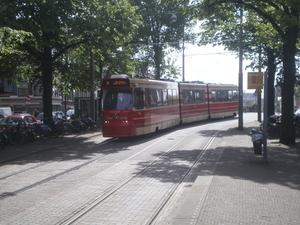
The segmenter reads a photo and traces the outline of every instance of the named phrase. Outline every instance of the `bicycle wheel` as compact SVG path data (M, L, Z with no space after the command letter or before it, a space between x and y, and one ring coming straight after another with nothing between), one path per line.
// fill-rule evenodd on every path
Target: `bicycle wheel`
M26 137L28 141L32 142L35 141L36 137L36 135L33 131L29 131L25 134L27 134L27 137Z
M92 131L96 131L98 128L97 124L95 123L91 123L90 128Z
M13 132L10 137L10 140L11 144L15 145L19 145L23 143L25 140L25 134L24 136L23 132L17 131L18 132Z
M2 132L0 134L0 149L4 148L4 147L6 144L6 139Z
M65 134L65 130L63 126L59 126L55 129L58 129L56 131L57 135L55 136L62 138L64 135Z

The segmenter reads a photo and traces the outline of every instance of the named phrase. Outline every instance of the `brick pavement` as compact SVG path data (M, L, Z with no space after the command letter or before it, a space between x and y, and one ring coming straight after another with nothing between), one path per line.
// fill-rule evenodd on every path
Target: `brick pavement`
M76 133L68 135L66 135L62 138L48 138L44 140L35 140L34 142L30 142L15 146L15 145L8 144L2 149L0 149L0 163L4 163L8 161L17 157L23 157L21 156L26 155L39 151L54 149L58 147L58 146L62 146L81 142L91 137L97 136L101 136L102 138L102 133L101 129L96 130L98 131L86 131L86 133Z
M192 184L189 192L180 201L181 205L177 207L174 213L170 213L171 218L168 219L169 224L271 224L286 224L295 225L300 223L300 151L299 144L288 146L282 145L276 140L268 140L268 163L263 162L263 156L254 154L251 138L249 134L251 127L258 127L259 122L253 122L244 125L244 130L230 129L222 132L210 146L211 151L206 155L206 163L199 168L198 178ZM51 148L58 144L62 143L73 142L74 138L79 141L91 135L101 135L101 131L96 133L63 138L63 140L57 140L47 144L47 148ZM38 148L46 147L42 141L33 144ZM5 160L3 151L0 160ZM29 152L34 148L28 148ZM15 146L6 146L10 148ZM156 224L164 224L159 222Z
M280 224L288 224L293 225L300 224L300 152L299 143L292 146L286 146L279 143L278 140L268 140L267 162L264 162L263 156L254 154L253 147L249 133L252 127L259 127L259 122L246 123L243 130L231 129L222 133L211 147L219 150L220 157L216 162L211 180L208 184L204 199L200 199L198 206L197 219L192 220L192 224ZM195 183L197 186L197 179Z

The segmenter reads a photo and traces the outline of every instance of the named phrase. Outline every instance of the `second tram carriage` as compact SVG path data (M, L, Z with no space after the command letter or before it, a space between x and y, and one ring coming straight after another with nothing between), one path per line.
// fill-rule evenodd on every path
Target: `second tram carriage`
M205 84L201 82L180 83L171 81L156 80L140 78L129 78L125 75L113 75L109 78L103 80L103 100L102 123L102 131L104 137L127 137L147 134L183 123L195 122L212 118L219 118L233 116L237 114L238 108L237 85L211 84Z

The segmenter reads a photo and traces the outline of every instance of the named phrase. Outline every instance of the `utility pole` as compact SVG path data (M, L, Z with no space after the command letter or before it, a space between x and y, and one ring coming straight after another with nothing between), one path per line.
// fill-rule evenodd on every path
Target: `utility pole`
M94 121L95 119L95 96L94 91L93 89L90 93L90 116ZM90 69L91 75L90 73L91 84L94 89L94 81L95 77L94 72L94 54L91 50L90 57L90 63L91 71Z
M240 9L240 23L239 42L239 83L239 110L238 123L238 127L241 131L243 128L243 30L242 26L243 20L243 11L241 7Z

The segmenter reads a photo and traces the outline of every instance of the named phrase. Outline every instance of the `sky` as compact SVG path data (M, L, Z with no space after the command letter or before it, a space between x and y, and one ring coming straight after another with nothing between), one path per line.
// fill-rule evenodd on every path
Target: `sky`
M185 81L202 81L205 83L215 83L234 84L238 85L239 67L239 59L237 54L231 52L225 51L223 46L217 46L213 47L212 45L203 46L199 46L190 44L185 44ZM250 63L244 60L243 63L243 90L246 92L255 92L251 89L247 89L247 82L248 72L255 72L250 69L245 70L245 67ZM182 52L177 54L176 55L177 61L177 65L182 68ZM178 80L182 80L181 76Z

